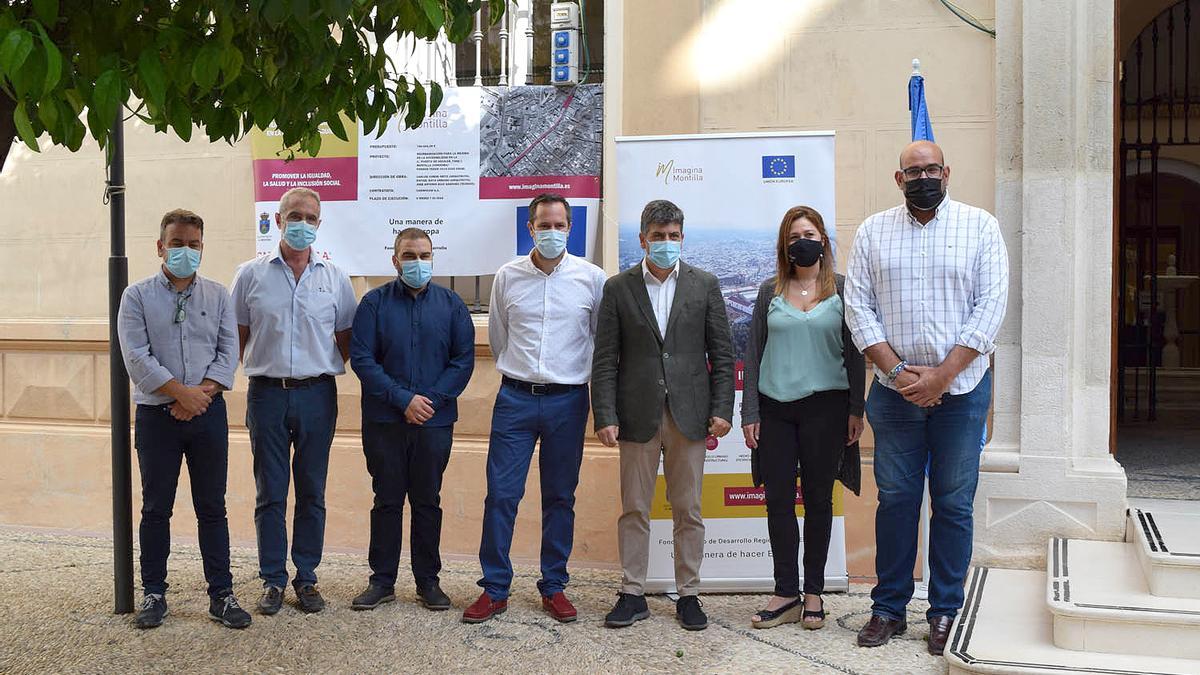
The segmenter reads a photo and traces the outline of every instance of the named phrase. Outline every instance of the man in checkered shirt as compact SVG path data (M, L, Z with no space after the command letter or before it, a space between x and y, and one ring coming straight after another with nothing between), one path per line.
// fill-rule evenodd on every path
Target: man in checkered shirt
M952 622L964 600L963 586L972 551L973 502L978 480L980 441L991 400L992 378L988 360L1005 313L1008 284L1007 252L995 217L985 211L947 198L950 172L941 149L930 141L916 141L903 150L895 179L906 203L871 216L859 227L849 259L845 293L847 321L856 345L874 364L875 378L865 408L875 437L874 470L879 498L876 520L876 570L879 582L872 592L872 618L857 636L859 646L879 646L906 629L906 607L912 595L920 509L927 470L933 512L929 532L929 652L941 655Z

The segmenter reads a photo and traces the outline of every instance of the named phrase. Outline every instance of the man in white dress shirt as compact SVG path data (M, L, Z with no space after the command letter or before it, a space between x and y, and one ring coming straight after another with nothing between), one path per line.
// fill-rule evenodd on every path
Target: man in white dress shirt
M546 611L559 622L573 621L578 615L563 591L568 581L567 564L573 543L575 491L578 483L589 404L588 384L592 365L592 348L605 274L596 266L565 251L571 228L571 209L561 195L542 194L531 201L528 226L536 247L529 254L500 267L493 282L489 312L489 343L503 379L494 407L487 465L487 487L480 554L483 576L478 583L484 590L476 602L464 611L463 622L479 623L505 611L513 574L510 551L517 508L522 498L535 445L540 441L539 461L542 515L541 579L537 585Z
M875 438L874 471L879 493L876 527L878 583L872 592L872 617L857 636L859 646L879 646L906 629L906 607L912 595L919 516L927 465L933 516L930 525L929 652L941 655L952 622L964 599L963 585L972 552L973 504L979 469L979 444L991 399L992 380L988 362L1006 307L1008 275L1007 253L996 219L985 211L947 198L950 172L940 148L930 141L916 141L904 149L894 178L907 203L869 217L858 229L848 263L846 289L847 321L856 345L874 365L876 378L865 407Z

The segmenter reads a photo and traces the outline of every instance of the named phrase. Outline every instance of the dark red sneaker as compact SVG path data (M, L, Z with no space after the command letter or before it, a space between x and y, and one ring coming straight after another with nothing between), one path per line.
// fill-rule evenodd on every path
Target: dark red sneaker
M507 608L507 600L494 600L485 592L480 595L478 599L464 611L462 618L462 622L467 623L481 623L490 620L495 616L504 613Z
M560 622L565 623L574 622L577 618L577 612L575 608L565 595L564 593L560 591L550 596L542 596L542 602L543 608L551 617Z

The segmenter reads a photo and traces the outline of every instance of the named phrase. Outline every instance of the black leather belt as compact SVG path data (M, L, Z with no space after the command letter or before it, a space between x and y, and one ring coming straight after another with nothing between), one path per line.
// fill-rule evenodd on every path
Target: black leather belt
M279 387L285 389L292 389L305 388L326 381L335 379L332 374L324 374L318 376L306 378L275 378L263 376L253 376L249 378L252 383L261 386Z
M505 385L524 391L536 396L555 394L567 392L576 390L587 385L579 384L535 383L527 382L511 378L507 376L503 376L502 381Z

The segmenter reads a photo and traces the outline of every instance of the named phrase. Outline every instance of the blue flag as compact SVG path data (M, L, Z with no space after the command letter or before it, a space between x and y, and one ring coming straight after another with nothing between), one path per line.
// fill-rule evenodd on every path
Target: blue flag
M911 129L912 141L922 140L935 141L925 98L923 76L914 73L910 78L908 90L909 94L909 108L911 116Z
M795 178L795 155L777 155L775 156L762 156L762 178Z

